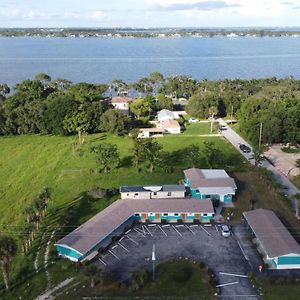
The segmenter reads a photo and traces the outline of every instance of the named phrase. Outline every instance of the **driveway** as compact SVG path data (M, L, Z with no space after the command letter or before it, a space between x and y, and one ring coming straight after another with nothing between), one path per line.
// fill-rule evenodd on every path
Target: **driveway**
M144 225L140 224L125 233L121 239L109 248L107 252L99 255L94 261L104 272L119 280L127 280L129 272L145 269L151 270L152 266L151 256L153 244L155 244L156 254L156 263L159 264L165 261L175 258L188 258L199 262L203 262L214 271L217 277L219 285L225 285L220 290L218 297L226 300L235 299L259 299L256 294L246 274L253 270L243 253L244 252L234 236L227 238L222 237L216 226L191 225Z
M223 130L222 132L222 136L226 138L253 166L254 164L254 160L250 158L252 157L253 153L243 153L239 148L239 144L244 144L251 148L252 149L251 145L248 143L230 127L228 125L223 119L218 119L219 124L227 127L227 130ZM286 187L284 191L284 192L287 196L293 198L294 194L300 193L300 190L282 173L273 166L269 161L265 160L261 163L261 167L267 169L273 173L274 177L277 181L279 183L283 186ZM295 209L296 205L295 200L293 200L293 206Z

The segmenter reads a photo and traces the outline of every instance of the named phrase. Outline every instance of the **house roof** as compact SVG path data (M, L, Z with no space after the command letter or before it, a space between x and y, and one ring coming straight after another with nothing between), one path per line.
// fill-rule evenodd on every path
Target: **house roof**
M174 213L183 212L187 213L191 212L198 213L214 213L214 209L211 200L208 199L199 201L199 199L183 198L179 198L175 199L128 199L118 200L100 212L88 221L80 226L72 232L57 242L56 245L66 246L84 255L106 237L136 213L146 213L150 212L155 213Z
M161 186L123 186L120 188L120 192L122 193L139 192L148 192L152 191L156 192L160 191L161 192L183 191L185 191L185 186L183 185L163 185Z
M219 169L202 169L192 168L190 169L184 170L184 175L188 178L190 185L190 187L195 188L218 187L229 187L233 189L237 188L236 184L233 178L229 177L225 170Z
M165 109L164 109L160 111L159 111L157 115L158 120L172 119L178 119L179 117L179 115L175 112Z
M139 131L142 132L149 132L160 133L164 133L164 129L162 128L140 128Z
M286 228L278 218L273 211L264 209L256 209L256 210L245 212L243 214L247 222L265 250L268 257L272 258L290 254L296 254L300 255L300 247L299 245Z
M165 128L180 128L180 123L179 125L178 121L171 119L168 119L160 121L160 127Z
M128 103L132 101L132 99L127 97L122 97L118 96L116 97L112 97L111 102L112 103Z

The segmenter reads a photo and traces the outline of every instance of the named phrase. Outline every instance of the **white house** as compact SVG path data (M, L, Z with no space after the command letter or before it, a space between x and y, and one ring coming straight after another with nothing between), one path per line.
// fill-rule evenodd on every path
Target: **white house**
M175 112L164 109L160 111L159 111L157 115L157 117L158 121L171 120L175 120L180 118L180 116Z
M162 121L161 121L157 124L157 128L159 128L164 129L167 133L174 134L179 134L181 131L181 127L178 121L171 119L167 119Z
M127 97L121 97L117 96L119 97L112 97L111 103L115 109L122 111L126 113L129 113L129 105L131 101L132 103L132 99Z
M140 128L139 131L138 137L141 138L161 137L165 133L165 129L161 128Z

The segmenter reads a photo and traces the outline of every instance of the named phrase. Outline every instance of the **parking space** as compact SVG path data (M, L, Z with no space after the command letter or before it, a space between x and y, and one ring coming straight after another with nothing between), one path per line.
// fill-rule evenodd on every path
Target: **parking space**
M95 258L95 262L104 271L120 280L126 279L128 273L146 268L151 269L152 265L151 258L153 244L155 244L156 250L156 259L158 264L165 261L178 257L186 257L203 262L214 271L218 278L222 299L237 299L237 296L252 299L256 298L255 293L246 274L253 269L243 252L235 235L224 239L218 226L212 225L208 226L203 224L139 224L129 230L104 253Z

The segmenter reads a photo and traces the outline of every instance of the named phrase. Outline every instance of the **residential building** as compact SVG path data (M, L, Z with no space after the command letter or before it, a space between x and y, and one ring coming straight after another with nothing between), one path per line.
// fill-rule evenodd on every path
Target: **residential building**
M166 222L176 222L180 220L183 222L193 222L196 220L203 222L208 222L214 217L214 209L211 200L207 199L200 202L198 199L182 198L174 199L124 199L118 200L100 212L88 221L61 239L55 244L59 255L76 262L90 260L96 256L98 252L107 247L113 241L114 237L119 236L135 221L144 222L161 222L163 219Z
M296 240L292 236L273 211L264 209L257 209L252 211L244 212L243 215L253 236L253 240L257 246L258 250L263 256L263 261L271 267L269 268L280 269L300 269L300 247Z
M171 119L167 119L162 121L161 121L157 124L157 128L159 128L164 129L167 133L174 134L179 134L181 131L181 127L178 121Z
M130 108L129 105L133 100L132 99L127 97L122 97L118 96L116 97L112 97L111 102L112 106L116 109L126 113L129 113Z
M140 128L138 137L141 138L161 137L166 132L165 129L161 128Z
M237 187L235 182L233 178L229 177L225 170L219 169L202 169L192 168L184 171L184 180L185 184L189 189L192 197L196 198L218 200L224 204L222 205L228 205L232 204L233 196L235 195Z
M159 111L157 115L157 117L158 121L171 120L175 120L180 118L180 116L175 112L165 109L164 109L160 111Z
M186 189L184 185L164 185L160 186L124 186L120 187L121 199L157 199L178 198L184 198L186 193Z

